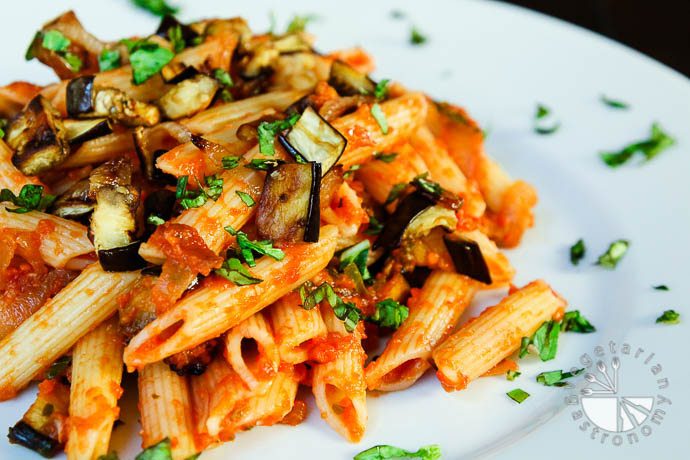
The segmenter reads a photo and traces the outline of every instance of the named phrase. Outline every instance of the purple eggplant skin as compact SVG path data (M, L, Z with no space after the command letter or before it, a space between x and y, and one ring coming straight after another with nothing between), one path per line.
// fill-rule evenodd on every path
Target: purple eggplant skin
M412 220L427 208L436 204L433 195L423 191L417 190L408 195L398 204L394 213L386 222L378 238L373 245L373 249L384 248L385 252L388 253L400 245L405 231Z
M146 267L141 270L141 275L151 276L155 276L157 277L161 275L162 271L162 266L160 265L151 265Z
M144 201L145 216L147 217L153 215L166 221L170 220L173 216L176 200L175 192L165 189L159 189L148 195ZM141 238L145 240L156 230L157 226L146 222L145 225L146 230Z
M315 108L315 104L314 99L310 97L312 94L307 94L291 104L283 111L287 114L295 113L302 114L307 107Z
M312 171L312 178L307 218L304 234L303 241L308 242L318 242L320 234L320 188L322 176L321 163L311 162Z
M407 281L411 288L421 288L432 271L430 268L422 266L417 266L411 271L403 271L402 274L406 281Z
M169 30L174 27L180 26L182 38L184 39L186 43L189 43L199 36L192 28L185 24L181 23L173 16L167 13L162 19L158 28L154 34L168 40L169 40Z
M112 133L109 121L106 119L92 126L91 128L68 140L69 145L73 145L82 143L86 141L90 140Z
M306 163L308 162L287 140L283 134L278 135L278 140L281 145L286 151L296 162L301 163Z
M194 77L200 73L195 67L191 66L187 66L182 71L178 73L172 78L166 81L167 84L175 84L179 83L183 81Z
M71 80L66 89L66 109L69 117L76 117L82 114L93 111L93 84L95 76L84 76Z
M457 273L462 274L487 285L492 283L489 269L478 245L475 241L467 240L455 240L444 236L444 242L454 264Z
M139 270L146 267L147 263L138 253L142 241L137 241L122 247L110 249L102 249L98 251L98 257L104 271L111 272L118 272Z
M58 441L39 432L24 421L20 421L9 429L8 436L10 443L21 445L36 452L46 458L53 458L61 449L61 445Z

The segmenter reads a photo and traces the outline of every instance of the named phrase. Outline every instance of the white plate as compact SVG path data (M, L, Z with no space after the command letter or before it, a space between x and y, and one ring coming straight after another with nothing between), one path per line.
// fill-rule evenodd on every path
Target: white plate
M244 2L175 0L182 8L181 19L243 15L258 32L269 27L268 12L273 10L282 29L293 13L318 15L308 29L316 35L319 51L360 44L373 54L377 62L376 78L392 78L440 99L462 104L489 131L486 148L512 175L536 185L540 196L535 226L508 256L518 270L517 285L542 277L597 326L595 335L564 334L560 340L558 358L545 364L531 358L520 361L523 377L512 383L501 377L482 378L463 392L445 393L432 374L425 377L410 390L368 399L369 425L360 445L347 444L322 421L312 403L309 419L297 428L284 426L262 427L238 435L236 441L204 454L203 459L239 458L254 459L351 458L356 453L375 444L393 444L412 449L428 443L440 443L445 458L471 457L491 452L515 442L563 408L563 391L535 384L534 376L541 371L572 367L582 353L601 343L622 337L633 318L651 324L664 305L655 305L639 315L651 297L649 285L663 283L682 288L690 251L685 243L690 225L688 174L690 170L688 146L690 121L690 85L685 78L650 59L602 37L528 11L496 3L472 1L398 1L389 3L353 0L336 5L330 2L295 0L278 5L260 1ZM3 11L0 54L3 83L19 78L45 84L55 77L38 62L23 62L24 51L37 27L64 10L73 7L87 29L107 40L154 30L158 20L121 2L107 3L84 0L64 2L25 0ZM677 145L642 167L636 161L613 171L597 157L600 150L616 150L630 142L647 138L653 120L678 139ZM113 445L125 459L138 453L135 389L131 384L123 399L125 425L114 430ZM632 240L631 251L615 271L609 272L590 264L618 237ZM545 103L562 123L560 131L550 136L536 136L531 127L537 103ZM0 426L12 426L31 403L35 390L27 390L18 399L0 404ZM682 359L679 351L673 357L671 343L687 339L685 325L653 338L667 351L667 361ZM578 268L570 265L567 248L581 236L587 243L588 257ZM37 458L36 454L1 441L0 458ZM599 102L601 93L629 102L632 110L616 111ZM520 406L506 397L504 393L519 386L533 396ZM427 45L412 47L408 43L411 23L429 38ZM465 317L475 314L502 295L496 292L479 298ZM405 11L407 19L392 19L391 9ZM519 445L506 453L521 454ZM682 299L675 291L666 299ZM573 426L570 438L579 435Z

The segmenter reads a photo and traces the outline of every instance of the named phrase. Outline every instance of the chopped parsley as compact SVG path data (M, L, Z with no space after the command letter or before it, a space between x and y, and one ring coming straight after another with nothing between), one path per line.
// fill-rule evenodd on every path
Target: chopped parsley
M395 160L398 155L398 153L392 153L386 154L382 153L378 153L374 155L374 159L381 161L385 163L391 163Z
M261 122L258 127L257 130L259 142L260 152L267 155L274 155L274 140L277 134L281 131L290 128L297 122L300 117L298 113L294 113L282 120L278 120L270 122L266 121Z
M617 265L627 252L630 242L622 239L612 242L606 252L599 257L597 264L608 269L615 269Z
M680 314L674 310L670 309L672 310L667 310L663 312L663 314L656 319L656 323L674 324L678 324L680 322L679 318Z
M510 369L509 369L506 374L506 379L509 381L513 381L522 374L521 373L521 372Z
M407 184L403 183L396 183L398 184L394 184L390 191L388 196L383 204L385 206L399 198L405 188Z
M538 104L535 116L534 128L535 132L541 135L546 135L551 134L557 131L560 127L560 122L554 122L547 126L543 125L543 120L550 115L550 110L542 104Z
M565 312L560 325L560 330L564 332L570 331L580 333L592 333L597 329L583 316L580 314L579 310L571 311Z
M152 214L147 217L147 223L158 226L159 225L165 224L165 220L158 216L153 214Z
M244 165L244 167L250 169L263 171L267 171L285 163L285 161L277 159L252 159L249 163Z
M312 309L321 302L325 300L331 306L336 317L344 322L344 326L349 333L354 331L361 318L361 311L353 302L344 302L334 291L330 284L324 282L319 286L315 288L309 281L300 287L299 292L302 303L302 307L306 310Z
M60 32L56 30L51 30L44 32L38 32L36 36L42 37L41 46L44 48L54 52L65 59L65 60L74 72L78 72L83 68L83 63L78 56L67 51L71 41ZM27 60L33 58L34 56L30 48L26 55Z
M601 100L602 102L610 107L620 109L628 109L629 105L626 103L621 101L608 98L606 95L601 95Z
M0 118L0 139L3 139L5 135L4 128L8 125L8 121L5 119Z
M155 75L174 58L174 53L168 49L160 46L156 43L146 40L133 41L125 39L120 42L126 45L129 53L130 64L132 68L133 82L138 85L144 82Z
M378 103L374 103L369 111L378 124L381 130L384 135L388 134L389 128L387 121L383 112L379 104Z
M6 207L7 212L17 213L25 213L34 210L42 211L51 206L57 197L49 194L43 195L44 186L38 185L28 184L23 186L17 197L10 189L2 189L0 192L0 202L11 202L18 207L10 209Z
M168 31L168 38L172 47L174 52L177 53L181 52L185 48L186 44L182 34L181 25L177 25L169 28Z
M645 157L645 161L649 161L667 148L674 144L675 140L663 131L658 124L653 124L651 130L651 137L647 140L642 141L630 144L619 151L610 153L606 152L600 154L603 161L610 167L616 167L625 163L636 153L640 153Z
M167 4L165 0L133 0L133 3L140 8L148 11L158 16L173 15L177 14L180 8L176 7L173 7Z
M199 180L195 177L198 185L198 189L187 189L188 180L188 176L181 176L178 180L176 190L176 199L181 200L180 203L184 209L188 209L202 206L209 199L216 200L221 196L223 185L223 179L217 177L216 174L204 177L206 188L201 184Z
M543 372L538 375L536 379L538 383L541 383L546 386L552 386L561 387L569 385L565 380L572 377L578 375L584 371L584 367L570 372L563 372L562 370L558 370Z
M243 266L241 261L237 258L232 257L224 261L222 267L214 270L215 273L223 277L237 285L241 286L261 283L263 280L253 277L249 271Z
M507 393L505 394L515 401L520 404L530 396L528 393L518 388Z
M409 315L409 308L405 305L391 299L386 299L375 304L375 314L366 316L365 320L371 323L376 324L381 327L386 327L396 329L406 320Z
M72 362L72 356L64 355L56 360L56 361L52 363L46 374L46 379L52 379L61 375Z
M658 290L664 291L668 291L670 290L668 286L664 285L656 285L658 286L653 286L653 289Z
M416 27L412 27L410 33L410 43L414 45L419 45L424 44L427 40L426 36L423 35Z
M256 203L254 199L248 194L242 191L237 190L235 193L238 195L240 199L244 202L247 207L251 207L255 206Z
M519 353L520 358L524 357L529 352L529 346L533 345L542 361L548 361L555 358L557 350L558 339L560 328L559 323L553 320L547 320L537 330L531 338L523 337Z
M394 458L419 458L423 460L436 460L441 458L441 450L439 445L429 445L421 447L416 451L409 451L394 446L386 445L378 445L359 453L354 458L354 460L384 460Z
M371 277L366 264L369 250L370 248L370 241L365 239L349 248L345 249L340 255L339 270L342 272L349 263L354 263L358 269L361 275L363 281L368 281Z
M99 67L100 71L106 71L116 69L120 67L121 63L119 50L113 50L104 48L98 58Z
M573 265L578 265L580 261L585 257L586 248L583 240L579 239L575 244L570 247L570 260Z
M444 192L444 189L437 183L427 179L428 175L428 171L417 176L413 179L412 184L418 188L434 195L439 196Z
M384 225L373 215L368 215L369 219L368 227L364 232L364 234L371 235L376 235L380 233L383 229Z
M286 34L291 34L301 32L305 30L308 23L313 21L317 19L316 15L311 15L301 16L295 15L291 21L288 25L286 30Z
M388 83L391 81L388 79L384 79L377 83L374 93L375 98L378 100L384 100L388 98Z
M166 437L158 443L148 447L135 457L135 460L172 460L171 443L170 439Z
M239 162L240 156L226 156L222 158L222 169L227 169L225 170L233 169L239 166Z
M247 234L241 231L234 230L231 226L226 226L225 230L232 235L236 237L236 241L239 248L238 256L243 258L250 268L256 265L253 251L260 255L266 255L274 259L279 261L284 259L285 253L280 249L273 247L273 241L269 240L253 241L249 239Z
M346 178L353 174L354 174L354 172L360 169L361 165L360 164L356 164L352 166L347 171L343 173L343 178Z
M223 85L227 87L229 87L233 86L233 82L228 72L222 69L219 68L214 70L214 78Z
M116 452L109 452L109 453L101 455L96 459L98 460L121 460Z

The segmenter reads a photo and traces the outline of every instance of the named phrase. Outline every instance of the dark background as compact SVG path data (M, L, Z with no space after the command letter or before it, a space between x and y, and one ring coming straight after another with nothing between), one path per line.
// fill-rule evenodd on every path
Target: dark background
M690 77L690 0L503 0L509 3L524 6L579 25L614 39L640 51L658 60Z

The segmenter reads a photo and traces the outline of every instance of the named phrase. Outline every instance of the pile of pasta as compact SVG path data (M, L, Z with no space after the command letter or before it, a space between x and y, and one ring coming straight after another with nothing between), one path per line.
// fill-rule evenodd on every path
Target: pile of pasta
M10 439L50 456L64 448L69 459L95 459L107 453L113 424L119 417L122 371L137 372L143 448L169 439L173 459L185 459L257 425L298 424L307 416L307 403L296 399L299 386L311 387L320 416L347 441L359 442L367 425L367 391L404 391L433 367L444 389L458 390L500 365L544 322L562 314L566 303L541 279L518 289L511 284L515 271L499 248L513 248L532 224L536 193L528 183L513 179L483 151L483 132L464 110L393 83L369 79L375 63L361 48L321 54L313 50L313 38L305 32L253 34L243 19L212 19L184 25L168 15L154 35L107 44L86 31L71 11L44 25L27 54L54 68L61 81L42 87L19 81L0 88L0 117L9 119L0 146L0 184L4 203L0 211L0 317L0 401L12 398L33 381L40 381L36 402L10 431ZM478 291L510 287L509 296L464 324L457 324Z

